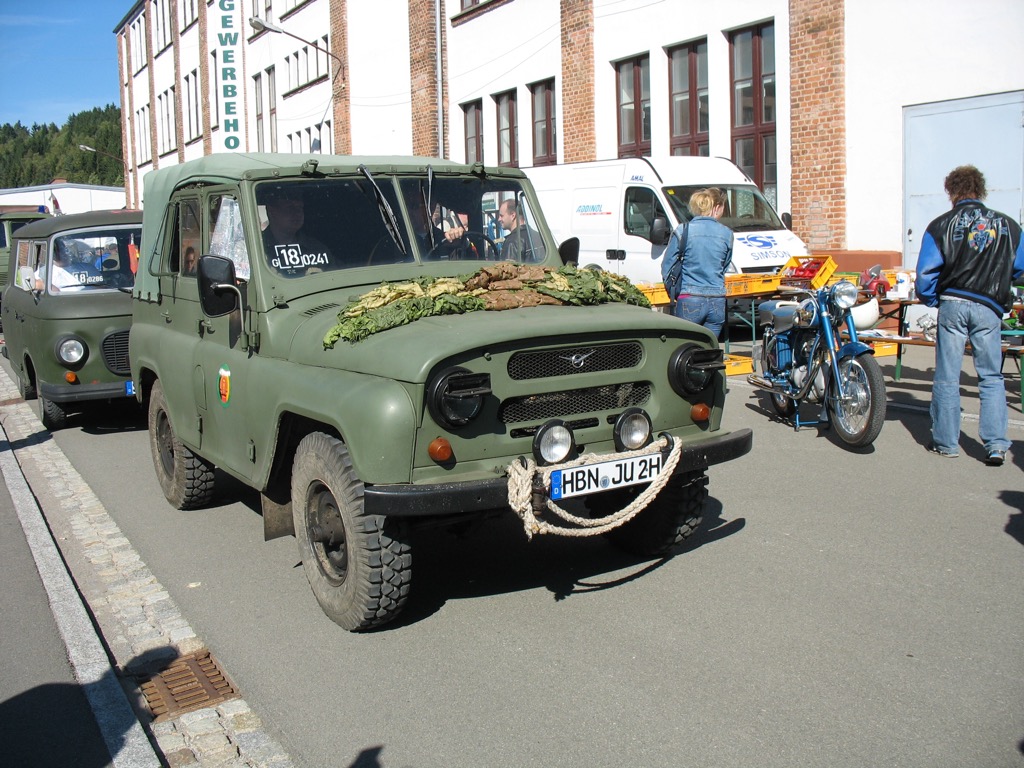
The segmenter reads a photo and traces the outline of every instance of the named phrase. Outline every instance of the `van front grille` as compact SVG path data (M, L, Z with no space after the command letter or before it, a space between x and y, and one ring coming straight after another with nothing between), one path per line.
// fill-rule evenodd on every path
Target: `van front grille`
M103 360L107 368L116 375L125 376L130 375L129 351L129 330L123 330L111 334L104 338L101 344L101 351Z
M652 389L648 383L633 383L622 383L582 389L545 393L507 399L501 404L499 417L503 423L508 424L538 421L600 411L614 410L643 405L649 401Z

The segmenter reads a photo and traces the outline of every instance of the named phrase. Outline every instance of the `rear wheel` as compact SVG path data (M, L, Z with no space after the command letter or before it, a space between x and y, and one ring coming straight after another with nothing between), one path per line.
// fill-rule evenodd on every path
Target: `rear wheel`
M43 426L52 431L62 429L67 425L68 416L67 412L63 406L48 399L40 396L39 398L41 419Z
M777 348L778 343L776 337L773 335L766 339L762 347L762 371L766 376L768 372L776 373L777 369L777 359L778 355ZM791 418L796 412L797 406L794 400L781 394L769 393L769 399L778 415L784 418Z
M857 357L847 358L839 362L839 373L846 398L839 400L837 387L833 381L829 400L832 420L839 438L846 444L853 447L861 447L871 444L880 432L885 420L886 400L884 378L877 360L868 352Z
M347 449L341 441L322 433L313 433L303 438L296 451L293 467L291 493L294 529L305 574L321 608L331 620L350 632L371 629L394 619L403 608L409 595L412 575L412 559L406 526L401 521L381 515L366 515L363 504L364 486L356 475Z
M158 481L167 500L174 508L185 510L205 506L214 495L214 466L190 450L177 438L167 410L167 405L160 381L154 383L150 395L148 419L151 450Z
M608 532L605 536L617 548L628 553L641 556L662 556L691 536L698 528L702 520L704 506L707 496L707 479L703 472L692 472L673 478L650 504L627 523ZM591 497L588 506L597 517L604 516L624 507L639 491L598 495Z

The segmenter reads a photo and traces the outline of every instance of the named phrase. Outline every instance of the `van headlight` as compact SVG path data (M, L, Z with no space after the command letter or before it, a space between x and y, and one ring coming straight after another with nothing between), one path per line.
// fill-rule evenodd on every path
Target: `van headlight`
M59 360L64 364L70 366L78 365L85 359L86 353L86 348L84 343L81 339L74 337L68 337L59 341L56 348L56 354Z
M669 362L668 379L674 391L683 398L700 393L711 383L716 372L725 368L723 352L721 348L705 348L693 343L687 343L678 348L672 355Z
M535 460L542 466L561 463L575 457L576 450L574 436L570 428L561 419L553 419L542 425L535 434L532 447Z
M443 426L457 428L464 426L477 417L482 410L485 398L491 394L490 376L485 373L473 373L463 368L453 367L440 372L428 386L427 401L428 409L434 421Z

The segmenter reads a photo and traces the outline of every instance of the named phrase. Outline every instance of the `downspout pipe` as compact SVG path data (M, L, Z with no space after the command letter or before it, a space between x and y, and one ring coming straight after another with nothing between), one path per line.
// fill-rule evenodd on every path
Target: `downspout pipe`
M442 0L435 0L435 38L436 42L435 69L436 84L438 147L437 154L438 158L444 158L444 124L442 70Z

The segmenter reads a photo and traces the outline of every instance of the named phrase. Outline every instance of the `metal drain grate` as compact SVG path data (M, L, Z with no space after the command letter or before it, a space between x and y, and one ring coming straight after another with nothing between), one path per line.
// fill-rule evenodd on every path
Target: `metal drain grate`
M140 689L156 722L173 718L180 714L216 704L240 695L207 649L174 660L169 667L155 676L140 682Z

